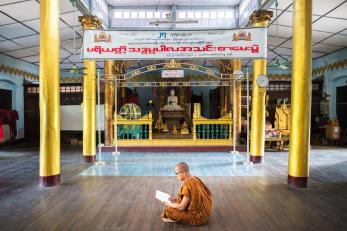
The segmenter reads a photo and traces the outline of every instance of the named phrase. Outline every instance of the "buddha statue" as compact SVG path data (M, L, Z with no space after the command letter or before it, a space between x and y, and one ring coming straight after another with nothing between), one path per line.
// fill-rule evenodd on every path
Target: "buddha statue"
M167 133L169 132L168 126L165 124L163 124L163 127L162 132Z
M179 111L183 110L181 106L179 105L178 104L178 99L176 95L175 97L175 93L174 89L171 89L170 92L170 96L168 96L167 101L167 106L166 104L163 108L163 110L170 111Z
M164 124L163 122L161 113L159 111L159 115L157 120L155 124L155 129L159 130L157 131L162 131L164 128Z
M177 133L178 135L178 131L175 124L173 127L172 134L176 135Z
M181 134L189 134L189 131L188 126L186 122L184 122L181 129Z

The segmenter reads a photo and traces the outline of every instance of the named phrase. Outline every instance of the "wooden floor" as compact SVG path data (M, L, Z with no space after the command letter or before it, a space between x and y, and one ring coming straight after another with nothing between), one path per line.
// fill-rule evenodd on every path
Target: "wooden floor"
M286 185L287 169L287 152L279 153L266 153L266 164L255 166L257 170L262 171L264 176L238 177L201 177L213 193L214 209L208 224L197 227L192 227L180 224L164 224L159 217L163 207L154 197L153 193L156 188L172 194L177 192L179 185L175 177L133 177L108 176L101 177L81 176L77 174L88 168L88 164L82 163L81 150L63 148L61 162L62 183L59 187L44 188L38 187L38 149L19 144L17 147L7 148L1 147L0 152L0 230L130 230L142 231L179 230L248 230L252 231L267 230L347 230L347 149L336 151L327 148L323 154L316 155L312 150L309 189L299 189L290 187Z

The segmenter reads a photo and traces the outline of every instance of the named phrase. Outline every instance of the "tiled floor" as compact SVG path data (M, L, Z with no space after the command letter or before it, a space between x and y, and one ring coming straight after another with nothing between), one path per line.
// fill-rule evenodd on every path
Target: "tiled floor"
M122 153L116 157L109 152L101 153L101 160L105 160L105 165L93 165L88 168L79 174L85 176L174 176L174 168L175 164L182 161L187 162L193 175L198 176L262 176L261 172L251 166L243 164L247 157L245 153L236 154L235 157L229 153L210 152L206 153L170 153L164 152L160 153L140 153L134 152ZM100 159L99 154L96 158Z

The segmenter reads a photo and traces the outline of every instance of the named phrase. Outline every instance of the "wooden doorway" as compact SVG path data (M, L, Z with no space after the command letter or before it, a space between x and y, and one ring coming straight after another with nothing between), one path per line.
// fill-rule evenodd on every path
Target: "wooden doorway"
M12 110L12 91L10 90L0 89L0 109L11 110Z
M336 90L336 112L337 118L339 122L340 126L342 130L346 130L347 128L347 85L345 86L337 87Z

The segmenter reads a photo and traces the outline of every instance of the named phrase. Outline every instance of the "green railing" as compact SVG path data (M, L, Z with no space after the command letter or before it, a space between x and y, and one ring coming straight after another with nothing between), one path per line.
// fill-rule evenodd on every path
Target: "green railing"
M135 139L139 140L144 139L149 139L149 125L145 124L137 125L133 125L117 124L117 135L118 139Z
M150 112L146 115L139 119L135 120L128 120L124 118L119 115L113 117L118 119L114 119L113 123L114 127L114 135L113 141L115 142L116 135L118 140L152 140L152 113ZM115 127L118 127L116 131Z
M229 132L230 126L227 124L200 124L196 125L196 138L199 139L229 139Z
M231 140L232 138L232 124L233 124L231 112L223 117L218 119L207 119L201 116L193 118L193 138L194 140L199 139L226 139Z

